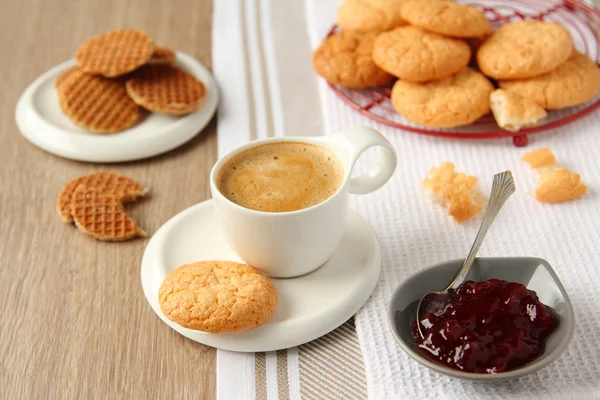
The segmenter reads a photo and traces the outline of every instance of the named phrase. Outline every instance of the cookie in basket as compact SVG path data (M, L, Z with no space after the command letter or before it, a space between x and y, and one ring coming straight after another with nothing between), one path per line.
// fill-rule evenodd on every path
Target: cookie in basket
M154 49L154 45L150 37L143 32L133 29L120 29L106 32L91 38L83 42L76 53L76 61L81 70L87 73L94 74L100 74L107 77L114 77L123 75L136 69L148 62L153 54Z
M400 13L401 17L412 25L446 36L465 38L475 38L484 36L491 32L492 28L491 24L483 12L472 6L458 3L446 0L409 0L403 5Z
M499 87L512 91L534 101L542 107L549 109L559 109L584 103L595 97L600 91L600 69L590 57L574 50L567 61L551 72L529 79L499 81Z
M148 64L160 64L171 63L175 60L176 56L175 52L169 48L165 47L155 47L151 57L147 63Z
M206 89L203 83L187 72L180 68L169 64L157 64L144 66L134 73L126 83L127 92L135 103L152 112L176 115L183 115L194 111L200 107L206 98Z
M95 188L89 188L84 185L79 185L73 193L71 201L71 212L75 224L81 232L85 233L98 240L105 241L123 241L139 237L147 237L146 233L130 218L125 214L121 202L114 196L100 194Z
M339 7L337 11L336 20L337 25L344 31L363 32L369 32L373 31L378 32L389 30L401 26L406 25L406 23L400 16L400 11L402 4L407 0L345 0Z
M373 52L373 60L380 68L401 79L417 82L422 82L446 77L461 71L469 62L471 53L468 45L462 40L449 38L412 26L408 26L381 33L375 40Z
M490 106L498 126L509 131L516 132L523 128L528 128L538 125L547 116L547 112L543 108L533 101L518 94L518 93L502 89L498 89L490 94Z
M91 75L78 70L71 72L57 88L60 106L64 113L76 124L88 130L98 133L113 133L121 131L135 124L140 117L140 109L128 95L123 82L119 80L108 79L98 75Z
M394 84L391 95L391 102L398 113L412 122L426 126L438 128L450 128L470 124L490 111L489 97L494 88L488 79L480 73L468 67L456 74L442 79L422 83L399 80Z
M57 211L60 217L64 222L69 223L73 221L71 210L71 202L73 194L76 188L81 185L94 189L100 194L113 196L122 203L130 202L134 201L148 193L148 189L129 177L110 172L103 171L76 178L68 182L63 188L57 198Z
M358 88L383 85L393 81L393 76L379 68L372 60L373 45L378 33L372 32L362 33L340 32L329 37L318 47L313 56L313 69L328 82L350 88Z
M255 327L265 322L276 308L278 300L276 290L270 280L257 270L247 265L225 261L203 261L184 265L170 273L159 288L158 297L161 309L165 316L172 321L186 328L213 333L236 332Z
M573 40L568 30L560 24L535 20L524 20L507 24L496 31L482 44L477 53L477 62L480 69L485 75L497 79L520 79L534 77L551 71L566 61L573 51Z

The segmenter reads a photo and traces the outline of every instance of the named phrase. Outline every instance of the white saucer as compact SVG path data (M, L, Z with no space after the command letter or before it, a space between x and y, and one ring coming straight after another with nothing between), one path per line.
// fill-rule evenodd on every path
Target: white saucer
M380 273L381 265L380 249L374 233L369 225L354 213L350 212L347 228L339 248L332 258L318 270L298 278L272 279L277 289L279 300L276 310L266 323L258 327L237 333L211 334L183 328L165 317L158 304L158 290L163 281L170 272L183 264L201 260L223 260L242 261L226 246L211 199L186 209L169 220L156 232L146 247L141 266L141 277L144 293L152 308L167 325L188 338L206 345L230 351L255 352L270 351L296 346L323 336L344 323L355 314L366 301L374 289Z
M75 61L71 60L54 67L35 80L23 93L18 101L15 114L17 125L25 138L38 147L52 154L75 160L89 162L122 162L146 158L166 152L180 146L194 137L208 124L216 109L218 102L218 87L210 71L203 65L192 57L178 52L175 63L201 80L207 88L207 96L201 108L196 112L180 117L150 113L141 121L131 128L118 133L107 135L92 133L76 126L64 115L59 106L54 82L61 72L75 65Z

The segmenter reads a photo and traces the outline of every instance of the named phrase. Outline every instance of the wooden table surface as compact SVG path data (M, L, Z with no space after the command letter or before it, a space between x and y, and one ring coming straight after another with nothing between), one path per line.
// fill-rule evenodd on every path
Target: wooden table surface
M158 319L146 301L140 283L140 264L147 238L121 243L104 243L93 240L60 221L55 210L56 196L69 179L98 170L116 171L135 178L151 189L150 198L126 207L128 213L151 235L174 214L209 197L208 173L216 158L215 121L189 143L169 153L145 161L104 165L75 162L53 156L33 146L20 135L14 120L15 105L22 91L39 75L53 66L72 57L80 42L93 35L112 28L133 27L145 30L158 43L188 53L207 65L211 65L211 0L84 0L6 0L0 4L0 53L2 57L2 92L0 99L0 284L0 399L150 399L215 398L215 350L181 337Z

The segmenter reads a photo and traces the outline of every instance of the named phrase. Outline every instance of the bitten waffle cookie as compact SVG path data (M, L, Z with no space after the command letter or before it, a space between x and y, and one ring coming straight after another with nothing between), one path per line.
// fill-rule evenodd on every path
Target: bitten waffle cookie
M123 29L121 30L114 30L98 35L83 42L76 53L76 61L82 71L92 74L99 74L109 77L114 77L122 75L132 71L143 65L150 60L154 50L154 46L152 41L149 36L139 30L129 29Z
M378 32L389 30L401 26L406 25L406 23L400 16L400 11L402 4L407 0L345 0L339 7L337 11L336 21L338 26L344 31L365 32L375 31Z
M448 214L452 216L456 222L461 223L468 220L477 214L482 210L485 199L481 192L476 186L479 178L455 171L454 163L446 162L437 167L431 169L428 173L428 177L423 182L423 186L433 199L448 208Z
M472 6L456 3L452 1L440 0L409 0L402 7L400 16L411 24L436 33L447 36L466 38L472 38L484 36L492 31L492 27L489 21L483 12Z
M505 25L493 33L480 47L477 54L477 61L481 70L485 75L497 79L519 79L533 77L553 70L568 59L573 50L573 42L569 31L560 24L533 20L524 20Z
M203 83L187 72L177 67L167 64L147 65L135 72L132 78L126 81L127 94L139 105L150 111L160 113L175 115L187 114L199 108L206 97L206 89Z
M75 224L79 230L99 240L106 241L123 241L138 237L147 237L146 233L136 225L136 223L126 215L120 202L116 197L109 195L103 195L93 188L89 188L84 185L79 185L73 193L71 201L71 211Z
M125 129L135 124L140 116L139 108L128 95L123 82L85 73L79 70L70 73L66 79L57 87L61 109L74 123L93 132L102 133L114 133Z
M570 201L575 199L586 193L588 188L582 180L580 175L563 168L559 168L551 170L547 170L541 175L535 195L537 201L548 203L556 203Z
M586 55L574 51L567 61L551 72L529 79L499 82L500 87L517 93L535 102L546 109L558 109L580 104L592 99L600 92L600 70L594 62Z
M392 81L393 76L379 68L372 60L373 44L377 36L376 32L363 33L339 32L327 38L316 50L313 57L313 66L316 72L330 83L350 88L358 88L382 85Z
M514 92L498 89L490 94L490 106L498 126L504 129L511 131L516 132L523 128L532 127L537 125L547 116L547 112L532 100L526 98Z
M110 172L98 172L92 174L73 179L66 184L58 196L57 203L57 211L60 217L64 222L68 223L73 221L71 210L71 199L76 188L81 185L94 189L100 194L113 196L122 203L134 201L138 198L144 196L148 193L148 189L144 187L139 183L128 177Z
M275 286L261 273L248 265L224 261L203 261L181 266L169 274L160 287L158 297L161 309L165 316L174 322L186 328L214 333L235 332L255 327L265 322L275 310L278 300Z
M545 168L552 167L556 165L556 157L549 148L543 148L528 152L522 156L522 160L529 165L532 169Z
M406 26L382 33L375 40L373 52L373 60L382 69L401 79L416 82L420 82L443 78L458 72L468 65L471 53L469 46L461 40L444 37L413 26Z
M400 80L395 83L391 94L391 101L397 112L409 120L418 124L433 127L453 127L470 124L490 111L489 96L494 89L492 84L481 74L467 67L456 74L446 78L422 83L418 83Z
M169 48L163 47L156 47L153 52L148 64L160 64L171 63L175 60L176 56L175 52Z

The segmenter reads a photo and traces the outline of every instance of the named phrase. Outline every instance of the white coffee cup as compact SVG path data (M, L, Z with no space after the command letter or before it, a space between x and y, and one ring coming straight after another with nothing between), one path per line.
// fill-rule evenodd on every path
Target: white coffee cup
M213 200L227 241L232 250L248 264L262 271L268 276L280 278L294 277L308 273L323 265L334 253L342 238L347 223L349 194L363 194L375 191L387 182L394 173L397 163L397 155L392 145L377 131L369 127L357 126L336 134L320 137L279 137L255 141L236 149L216 162L210 174L210 183ZM289 212L270 212L258 211L242 207L229 200L217 189L217 175L224 164L232 157L241 152L260 145L278 142L297 142L311 144L325 148L337 156L344 168L344 177L342 185L333 195L324 201L308 208ZM367 149L376 146L381 148L378 158L366 173L357 177L352 177L352 170L358 157Z

